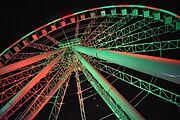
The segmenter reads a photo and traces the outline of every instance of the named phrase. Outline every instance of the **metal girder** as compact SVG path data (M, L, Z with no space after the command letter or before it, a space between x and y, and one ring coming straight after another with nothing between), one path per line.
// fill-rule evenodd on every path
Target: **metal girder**
M134 16L128 15L124 17L123 17L118 21L114 23L114 24L102 31L92 38L90 39L92 40L89 40L90 43L94 45L95 44L96 46L97 43L95 42L100 42L98 41L94 41L98 39L98 40L102 40L102 38L105 38L111 34L114 33L123 26L134 18Z
M41 88L44 88L47 84L51 77L50 77L52 73L53 72L57 70L53 68L53 69L50 70L46 76L46 77L41 80L32 88L14 105L13 108L4 115L3 118L8 118L21 107L27 102L28 102L30 98L37 96L37 93L43 89ZM19 117L18 115L17 117Z
M39 55L29 58L25 60L20 61L6 66L0 68L0 75L1 75L14 71L18 69L34 63L47 58L54 54L55 54L64 50L64 49L60 50L56 50L41 54L42 55Z
M87 38L91 32L94 25L96 21L96 18L93 18L87 26L82 36L81 37L82 40L86 40Z
M46 86L36 98L28 107L28 109L24 112L22 116L21 116L23 120L32 120L38 113L46 104L50 99L56 92L61 86L65 81L65 79L67 79L70 74L72 70L68 70L68 69L65 71L61 71L63 70L57 71L56 72L56 73L51 79ZM59 69L61 69L60 67ZM59 73L61 74L58 74Z
M1 88L8 85L12 84L16 82L21 81L26 78L33 76L35 74L44 67L47 63L46 61L45 63L41 63L32 67L29 67L29 68L16 73L0 79L0 88Z
M112 85L95 69L94 68L91 64L89 64L75 49L74 51L79 60L92 75L98 82L103 88L106 92L108 92L111 97L116 101L118 105L122 107L122 108L131 119L136 120L144 120L144 119L133 106L129 103L128 102ZM117 117L120 118L120 115Z
M97 82L95 78L93 78L93 77L85 68L81 67L82 70L84 74L87 79L91 84L97 92L102 98L109 107L118 118L119 119L128 120L129 118L125 112L122 108L121 106L117 105L116 101L114 100L113 99L109 94L109 93L104 90L101 85Z
M64 52L62 53L48 64L48 65L39 72L30 82L13 97L0 111L0 118L2 118L10 109L11 111L11 109L24 95L37 83L44 77L48 74L49 70L51 70L51 69L61 58L64 54Z
M178 39L174 40L160 41L156 42L144 43L138 44L126 45L122 46L124 45L111 46L109 43L110 46L106 47L109 49L115 49L119 51L126 52L138 53L143 52L148 52L155 51L166 50L179 49L180 47L180 39Z
M97 62L97 59L96 62L92 60L90 60L90 61L95 68L116 78L117 79L121 80L127 83L143 90L149 93L161 98L178 106L179 108L180 106L180 95L177 94L160 87L148 82L147 82L144 80L136 77L124 72L109 66L101 62Z
M44 36L54 43L54 44L58 45L59 43L59 42L48 34L46 30L41 30Z
M104 44L102 43L103 39L107 41L108 41L107 38L112 38L109 40L116 39L120 39L134 32L135 31L136 31L143 28L144 27L156 22L158 22L152 19L146 18L143 19L127 26L120 29L119 28L115 30L117 31L115 31L113 30L108 33L110 34L106 34L108 35L101 38L97 39L99 40L95 42L97 43L94 45L96 47L97 45Z
M33 42L29 44L28 47L33 47L31 48L39 49L45 51L50 51L58 49L54 47L41 44L35 43L34 44Z
M138 54L134 54L121 52L116 51L99 49L80 46L73 46L72 49L77 51L91 56L96 57L100 59L107 60L108 62L118 64L135 70L148 74L161 78L168 81L173 82L177 84L180 84L180 61L176 60L169 59L156 57L143 55ZM155 70L151 68L155 68L157 70Z
M43 52L31 52L29 53L16 53L12 56L14 56L13 59L25 59L38 55L45 53Z
M74 56L73 62L75 70L73 71L75 71L75 75L77 87L78 93L77 92L78 96L80 109L81 114L81 118L82 120L86 120L86 115L84 107L84 100L82 94L81 86L81 82L79 78L78 64L78 60L74 59L77 57Z
M171 24L167 24L169 25L164 25L153 28L139 32L135 33L122 37L117 34L113 34L115 35L113 36L108 39L107 38L104 40L107 40L95 45L95 47L100 48L100 47L104 47L109 44L116 43L118 45L125 45L141 41L146 39L151 38L155 36L162 35L166 33L173 32L177 30L174 30L174 26Z
M62 106L66 92L67 90L70 77L69 77L65 80L64 84L65 82L65 86L63 88L63 85L60 87L58 91L56 97L55 95L55 99L53 103L53 106L50 113L48 120L55 120L53 119L57 120Z
M83 39L81 42L81 43L87 45L85 46L91 45L88 43L90 43L92 38L93 38L103 31L104 31L104 30L108 24L112 22L112 19L114 19L114 17L108 17L102 22L100 22L102 23L97 26L99 27L97 27L87 36L85 40Z

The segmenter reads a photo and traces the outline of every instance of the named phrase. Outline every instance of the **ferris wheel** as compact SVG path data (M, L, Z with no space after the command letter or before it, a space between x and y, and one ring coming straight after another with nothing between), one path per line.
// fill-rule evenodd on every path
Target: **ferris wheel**
M65 119L73 114L71 110L74 109L79 115L79 119L85 120L88 119L99 119L103 120L114 119L126 120L130 119L135 120L141 120L146 119L146 115L142 114L142 109L138 108L146 99L146 97L151 95L165 102L174 106L179 110L180 104L180 92L178 88L180 83L180 57L178 56L180 51L180 16L165 10L148 6L132 5L116 5L112 6L107 6L90 9L79 12L62 17L44 25L23 37L9 47L0 54L0 101L1 105L0 114L0 119L27 120L37 119L40 115L49 120ZM123 89L127 94L132 93L129 98L122 93ZM66 110L67 106L71 106L70 109ZM96 110L101 108L101 111Z

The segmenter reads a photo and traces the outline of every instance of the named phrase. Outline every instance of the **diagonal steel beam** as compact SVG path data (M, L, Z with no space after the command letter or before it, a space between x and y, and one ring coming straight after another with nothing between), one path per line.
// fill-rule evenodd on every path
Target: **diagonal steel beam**
M80 61L85 67L92 75L98 82L103 88L106 92L108 92L111 97L116 101L118 105L122 107L122 108L126 113L132 120L144 120L144 119L133 106L129 103L128 102L116 89L116 88L111 85L95 68L89 63L85 60L85 58L81 56L78 52L74 50L74 51L76 55Z
M10 110L13 108L13 107L25 94L35 85L43 78L44 78L55 64L60 60L63 55L64 55L65 51L62 53L48 64L48 65L39 72L27 85L22 89L8 102L0 111L0 119Z
M0 75L1 75L14 71L18 69L34 63L47 58L54 54L55 54L64 50L65 49L60 49L62 50L56 50L48 52L46 52L40 55L37 55L33 57L20 61L6 66L0 68Z
M180 62L179 60L175 60L163 58L156 57L144 55L128 53L102 49L92 48L80 46L74 46L71 48L77 51L91 56L96 57L100 59L106 60L112 63L118 64L135 70L148 74L161 78L168 81L173 82L177 84L180 84Z

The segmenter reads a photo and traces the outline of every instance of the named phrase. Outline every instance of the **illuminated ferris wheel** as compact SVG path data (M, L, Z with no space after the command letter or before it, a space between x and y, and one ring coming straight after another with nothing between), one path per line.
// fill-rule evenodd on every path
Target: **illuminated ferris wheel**
M130 5L116 5L114 6L108 6L90 9L75 13L55 20L33 31L20 39L0 54L0 100L1 106L0 115L0 119L5 119L30 120L35 119L40 115L47 116L43 119L53 120L62 119L67 105L77 104L76 108L77 112L82 120L90 119L90 116L95 115L99 119L103 120L108 119L123 119L141 120L146 118L136 107L142 103L148 95L152 95L162 100L179 108L180 106L180 94L176 91L169 89L166 84L171 84L179 87L180 81L180 59L178 55L180 51L180 16L165 10L148 6ZM128 99L121 94L121 85L125 85L133 87L133 97ZM98 107L104 112L94 114L90 106ZM42 113L45 108L45 114Z

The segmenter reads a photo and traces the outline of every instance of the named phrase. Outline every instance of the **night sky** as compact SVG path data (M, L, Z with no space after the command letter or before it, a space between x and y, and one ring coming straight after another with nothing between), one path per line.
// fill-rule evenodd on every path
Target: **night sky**
M15 1L11 0L13 1L1 2L0 5L0 52L2 52L9 46L15 42L19 39L35 29L45 24L63 16L83 10L87 9L92 8L103 6L119 4L129 4L146 5L164 9L175 13L180 15L180 4L179 0L53 0L45 1L47 0L41 1L37 0L35 1L25 0L22 2ZM146 112L143 114L147 115L151 113L146 113L149 112L151 112L152 116L157 114L157 112L161 113L162 115L161 111L157 111L151 106L156 105L154 106L159 105L160 110L164 109L163 108L163 104L166 104L166 102L162 103L157 103L160 102L156 99L152 101L151 95L146 102L150 105L143 110L143 107L140 107L141 111L145 111ZM169 112L165 113L166 114L170 114L171 117L165 119L169 119L172 118L172 120L178 119L178 116L171 116L171 114L174 115L179 115L180 118L180 108L179 110L179 114L177 113L173 113L173 111L174 107L170 105L169 107L166 107L166 109L169 108ZM129 87L130 91L134 89ZM125 84L125 89L127 89L128 88ZM150 110L144 110L148 108ZM125 90L124 91L121 92L125 92Z

